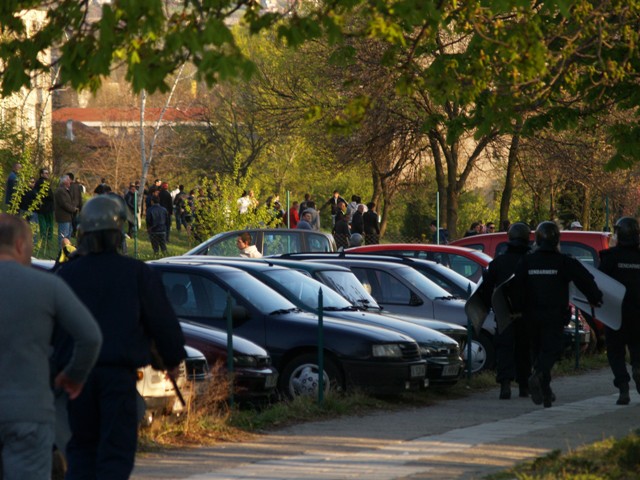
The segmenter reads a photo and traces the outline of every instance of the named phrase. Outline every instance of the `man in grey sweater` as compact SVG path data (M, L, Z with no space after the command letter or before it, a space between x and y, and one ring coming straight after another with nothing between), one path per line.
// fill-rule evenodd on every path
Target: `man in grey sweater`
M99 327L91 314L62 279L30 267L32 250L32 235L28 224L20 218L0 213L0 457L2 461L2 478L6 480L17 479L50 479L55 416L49 366L52 332L57 325L74 338L74 353L68 364L56 377L54 383L68 393L71 399L78 396L100 350L102 337Z

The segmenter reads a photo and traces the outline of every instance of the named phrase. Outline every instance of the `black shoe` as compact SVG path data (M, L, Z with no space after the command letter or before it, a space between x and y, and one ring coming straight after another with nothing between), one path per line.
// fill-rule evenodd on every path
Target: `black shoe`
M534 404L539 405L543 403L543 395L541 381L541 375L538 373L534 373L529 377L528 381L528 385L531 397Z
M529 397L530 391L529 393L529 388L525 386L520 386L519 389L519 397L525 398Z
M501 387L500 392L499 399L510 399L511 397L511 388L510 381L504 381L502 382L501 383Z
M552 398L549 396L544 396L543 400L543 404L544 408L550 408L552 405Z
M624 383L626 384L621 384L619 387L619 396L616 402L617 405L628 405L630 402L629 387L629 383Z

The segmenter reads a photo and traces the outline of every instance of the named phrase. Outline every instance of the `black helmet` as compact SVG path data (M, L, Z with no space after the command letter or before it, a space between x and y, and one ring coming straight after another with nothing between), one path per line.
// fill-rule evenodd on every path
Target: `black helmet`
M617 244L621 246L633 246L637 247L640 243L640 227L635 217L621 217L616 223L614 230L617 240Z
M122 199L116 195L99 195L89 200L84 206L79 216L78 229L80 233L85 233L109 230L122 230L125 220L127 220L127 209L126 205Z
M521 245L525 246L528 245L531 229L526 223L518 222L511 225L508 230L508 239L510 244L515 245Z
M540 247L547 248L557 248L559 242L560 236L560 232L558 227L555 222L549 221L544 221L539 224L536 230L535 235L535 240L536 244Z

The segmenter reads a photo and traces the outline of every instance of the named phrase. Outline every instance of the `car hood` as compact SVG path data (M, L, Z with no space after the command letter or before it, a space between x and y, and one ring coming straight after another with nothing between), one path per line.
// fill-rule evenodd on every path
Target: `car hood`
M409 322L417 323L416 320L419 320L419 324L447 335L466 335L467 331L466 327L450 322L439 320L415 317L384 311L381 314L388 317Z
M409 336L420 343L445 345L458 343L446 335L430 328L416 323L386 316L386 315L360 311L331 311L330 316L362 324L372 325L400 332Z
M204 341L210 342L226 349L227 341L227 332L216 328L194 323L189 321L181 320L180 323L182 329L185 333ZM269 356L266 350L253 342L237 335L233 335L233 346L234 352L245 355L262 356Z

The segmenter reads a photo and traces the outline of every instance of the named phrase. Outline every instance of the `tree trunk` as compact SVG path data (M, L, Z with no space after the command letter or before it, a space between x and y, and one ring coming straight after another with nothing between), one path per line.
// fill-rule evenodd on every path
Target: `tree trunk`
M520 140L520 129L522 124L520 120L516 126L514 134L512 137L510 146L504 187L501 197L499 217L499 226L500 230L505 220L509 220L509 214L510 202L512 197L514 185L514 180L516 169L517 156Z

